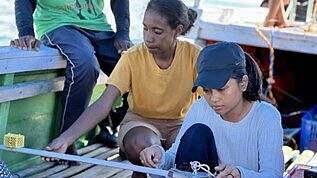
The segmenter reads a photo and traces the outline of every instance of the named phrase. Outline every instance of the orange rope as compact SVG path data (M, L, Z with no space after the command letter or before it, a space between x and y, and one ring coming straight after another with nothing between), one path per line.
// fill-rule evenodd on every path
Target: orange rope
M269 98L272 102L273 104L277 106L277 103L272 91L272 85L275 83L273 71L274 61L275 56L274 55L274 49L271 44L270 40L260 31L259 26L256 26L255 29L257 33L265 42L267 47L269 48L270 52L270 56L269 73L269 77L267 78L268 86L268 90Z

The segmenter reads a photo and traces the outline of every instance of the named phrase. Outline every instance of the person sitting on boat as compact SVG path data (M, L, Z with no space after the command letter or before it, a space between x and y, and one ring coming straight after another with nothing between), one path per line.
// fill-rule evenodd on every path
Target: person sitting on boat
M77 120L88 104L98 77L100 68L105 74L109 76L120 57L121 52L128 49L132 44L129 38L129 28L130 24L129 15L129 0L111 0L111 6L115 19L117 31L114 33L103 12L103 8L104 4L103 0L92 0L81 2L77 0L61 1L31 0L15 0L16 25L19 32L19 38L11 41L11 46L26 50L30 50L33 48L38 51L40 46L40 41L35 38L33 26L33 20L35 22L37 35L45 45L56 48L60 51L67 61L64 88L61 97L62 105L61 128L61 132L66 130ZM110 134L106 127L107 125L106 115L100 125L101 131L97 137L99 141L110 147L117 147L117 138ZM74 143L68 147L67 153L72 154L77 154ZM125 108L116 109L125 112L128 108L126 103L124 103ZM125 114L120 118L115 118L115 120L122 120ZM118 115L111 111L110 115ZM34 20L32 15L34 12ZM67 162L71 164L75 162Z
M290 25L285 14L284 3L289 0L272 0L268 2L269 11L267 15L263 24L263 26L267 27L274 26L281 27L281 28L285 27L289 27ZM262 6L264 5L262 1L261 7Z
M300 21L305 22L306 20L306 16L308 5L308 0L297 0L296 9L296 14L295 19L296 21ZM290 0L283 0L283 3L282 8L283 6L286 11L290 4ZM269 0L263 0L261 4L261 7L269 7ZM316 1L313 2L316 4Z
M141 165L139 158L139 152L145 148L154 144L162 145L164 149L169 148L174 141L183 121L184 117L192 103L199 98L199 92L192 93L191 89L197 76L195 65L200 50L199 46L186 41L179 40L178 37L189 31L193 24L197 16L196 12L190 9L180 0L150 0L147 5L144 16L143 23L143 34L144 42L131 48L126 52L123 53L121 58L107 81L107 88L98 100L87 108L84 112L74 124L53 141L44 149L63 153L75 140L95 126L99 122L109 113L112 105L120 95L129 91L128 101L129 105L129 109L120 126L118 139L121 151L131 163ZM146 174L134 172L132 177L146 177ZM54 158L46 158L48 161Z
M207 164L212 172L216 170L220 172L217 177L237 178L241 177L252 178L278 178L282 177L284 169L283 154L282 150L283 142L283 130L281 124L281 116L277 109L269 103L261 100L262 95L261 74L259 68L254 60L247 54L243 52L239 45L229 42L220 42L203 48L197 62L197 67L198 75L193 88L194 92L198 86L204 88L204 95L192 105L185 119L175 142L170 149L165 152L159 145L153 145L141 151L140 156L141 161L145 166L156 167L166 169L172 168L175 163L177 169L185 171L192 171L190 161L197 161L201 164Z

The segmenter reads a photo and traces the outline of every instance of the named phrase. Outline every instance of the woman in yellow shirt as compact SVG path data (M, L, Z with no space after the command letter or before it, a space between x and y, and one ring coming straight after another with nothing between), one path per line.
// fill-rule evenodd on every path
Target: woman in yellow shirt
M123 54L109 78L107 82L107 88L99 99L89 107L85 111L72 126L49 144L45 149L64 153L68 145L72 144L75 140L95 126L107 116L110 110L112 105L120 95L129 92L128 101L129 105L129 109L121 125L119 132L118 140L120 147L130 162L141 165L139 158L140 151L149 146L156 144L162 145L165 149L169 148L174 141L185 116L191 105L198 97L198 93L192 93L191 90L197 75L195 67L200 48L197 46L188 42L178 40L177 37L186 33L193 25L193 23L196 18L196 13L190 9L180 0L152 0L148 2L143 21L143 34L144 42L131 48ZM132 177L145 177L145 174L134 172ZM45 158L49 161L53 159Z

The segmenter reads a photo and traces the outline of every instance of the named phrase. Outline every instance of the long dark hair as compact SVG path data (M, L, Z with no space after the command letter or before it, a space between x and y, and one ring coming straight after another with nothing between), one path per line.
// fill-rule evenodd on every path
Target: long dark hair
M262 100L266 100L262 92L262 73L257 63L256 62L249 54L245 53L246 64L245 65L246 73L242 70L234 71L234 73L232 77L237 79L239 83L240 81L241 83L243 75L247 75L249 79L248 85L246 90L243 92L243 96L246 100L251 101Z
M177 25L182 25L184 28L182 35L186 34L190 29L195 21L197 17L197 13L193 9L189 9L181 0L150 0L145 11L152 10L158 13L167 19L169 25L172 29L176 29Z

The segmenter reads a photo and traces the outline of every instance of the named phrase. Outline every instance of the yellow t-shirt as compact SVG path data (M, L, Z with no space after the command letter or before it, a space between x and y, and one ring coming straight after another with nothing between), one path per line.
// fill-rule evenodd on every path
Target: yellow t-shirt
M200 48L194 44L184 41L177 41L175 56L171 66L166 69L160 69L156 63L152 55L143 43L133 47L123 54L109 78L106 84L114 85L120 90L121 94L129 92L128 100L129 106L129 110L146 118L161 119L176 119L183 118L188 111L192 103L198 98L198 94L191 91L195 80L197 76L197 72L195 67Z

